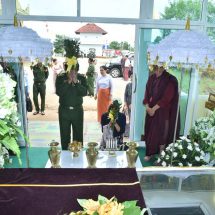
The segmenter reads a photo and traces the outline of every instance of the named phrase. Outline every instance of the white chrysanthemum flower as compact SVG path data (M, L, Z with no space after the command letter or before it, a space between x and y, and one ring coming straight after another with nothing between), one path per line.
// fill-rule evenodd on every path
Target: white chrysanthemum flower
M199 144L195 142L194 141L194 145L197 147L199 147Z
M181 162L177 165L182 166L183 166L183 164Z
M199 159L204 160L204 157L202 156L199 157L201 158Z
M173 155L174 158L177 157L178 153L176 152L174 152Z
M4 119L8 114L10 114L9 110L5 108L0 108L0 119Z
M188 148L188 150L192 151L193 149L191 144L189 144L187 148Z
M188 139L184 136L181 136L180 138L181 140L185 140Z
M196 156L195 155L195 160L198 161L200 161L200 157Z
M3 155L0 155L0 167L2 168L4 165L4 160Z
M201 148L197 147L194 149L198 152L201 150L199 149Z
M167 159L165 160L167 160L171 159L170 158L169 154L168 156L167 154L165 158Z
M161 164L163 164L161 165L165 167L166 166L166 162L164 160Z
M162 157L165 156L165 151L162 151L161 154Z
M17 126L20 127L21 125L21 123L19 119L17 122Z
M178 149L182 150L183 148L181 144L180 146L179 144Z
M187 165L190 167L192 167L192 164L188 162Z
M161 160L159 157L157 161L159 164Z
M166 151L169 151L170 149L169 145L167 148L166 146Z
M187 155L183 154L182 157L184 159L188 158L187 157Z

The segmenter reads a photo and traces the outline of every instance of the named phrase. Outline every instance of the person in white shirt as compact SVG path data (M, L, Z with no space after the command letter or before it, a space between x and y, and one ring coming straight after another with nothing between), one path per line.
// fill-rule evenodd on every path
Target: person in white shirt
M126 57L125 62L123 74L123 77L125 81L128 81L129 77L130 64L130 60L128 58L128 54L127 56L126 54L125 59Z
M54 58L52 59L52 63L53 77L54 91L55 94L56 90L55 86L56 80L57 75L58 75L63 71L63 67L59 64L56 58Z
M108 108L111 103L112 99L112 95L113 87L112 78L111 76L107 74L107 67L105 66L101 66L100 68L100 72L101 76L98 77L96 81L96 93L94 98L97 99L97 118L98 122L101 122L101 118L102 114L108 111Z

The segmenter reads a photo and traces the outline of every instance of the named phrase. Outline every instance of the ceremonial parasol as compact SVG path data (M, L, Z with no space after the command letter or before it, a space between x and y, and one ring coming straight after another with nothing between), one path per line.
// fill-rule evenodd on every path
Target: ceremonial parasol
M205 33L197 31L190 30L190 22L188 19L185 30L179 30L172 33L166 37L158 44L151 44L148 48L148 64L162 64L170 66L177 66L187 68L194 68L198 70L202 68L210 68L215 67L215 46L208 37ZM183 72L184 70L181 71L181 76L179 88L179 98L176 117L176 122L174 131L173 146L173 152L174 150L174 144L176 140L177 120L178 122L179 111L180 97L182 88ZM171 164L172 162L172 156L171 158Z

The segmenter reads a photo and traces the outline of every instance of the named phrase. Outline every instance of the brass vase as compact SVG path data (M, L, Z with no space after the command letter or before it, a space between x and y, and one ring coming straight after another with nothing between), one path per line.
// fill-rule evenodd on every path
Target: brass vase
M128 143L127 144L127 145L129 148L126 152L127 161L129 169L130 168L135 168L135 164L137 159L138 153L136 150L137 144L134 142L130 142Z
M82 144L82 142L74 141L70 143L69 142L68 149L69 150L72 152L73 152L73 157L78 157L79 155L79 153L83 147Z
M88 145L88 149L86 151L86 155L88 163L88 168L96 168L96 159L97 161L98 152L96 148L95 147L99 144L95 142L89 142Z
M48 152L49 158L52 165L51 167L54 168L60 168L60 157L61 151L57 148L59 144L58 142L53 141L49 144L50 146L50 150Z

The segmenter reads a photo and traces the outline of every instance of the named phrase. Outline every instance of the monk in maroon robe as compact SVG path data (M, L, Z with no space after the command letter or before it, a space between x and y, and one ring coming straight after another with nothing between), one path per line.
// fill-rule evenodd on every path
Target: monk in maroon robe
M146 145L146 152L145 161L149 161L153 155L158 154L169 144L173 141L174 135L175 126L179 94L178 93L178 81L174 76L170 74L162 67L159 68L156 64L153 67L154 73L150 76L146 86L145 96L143 102L146 107L145 132L144 137ZM176 137L180 136L179 135L180 127L179 119L177 128Z

